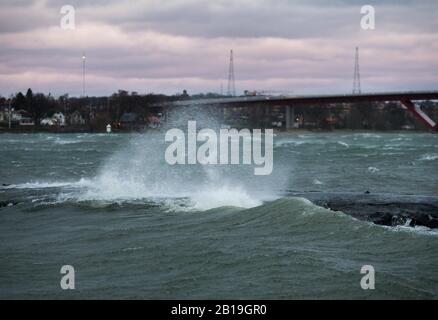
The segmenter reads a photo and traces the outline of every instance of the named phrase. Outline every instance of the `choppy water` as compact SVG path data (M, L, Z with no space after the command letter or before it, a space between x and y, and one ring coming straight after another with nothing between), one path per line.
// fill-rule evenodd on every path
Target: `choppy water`
M411 133L278 133L274 140L274 173L270 176L254 176L252 166L169 166L164 161L164 133L148 134L18 134L0 134L0 185L0 202L19 204L0 208L0 298L307 298L438 298L438 232L427 228L385 227L354 219L344 214L319 207L304 199L288 196L293 191L349 192L424 195L438 195L438 135ZM64 292L59 286L61 265L73 265L76 272L76 290ZM372 264L376 271L376 289L365 291L360 288L360 267Z

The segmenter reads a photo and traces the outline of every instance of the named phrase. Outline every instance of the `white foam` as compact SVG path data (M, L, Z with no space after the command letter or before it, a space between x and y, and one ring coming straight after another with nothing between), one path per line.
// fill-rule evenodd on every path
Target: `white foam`
M358 136L364 138L373 138L380 139L381 137L382 136L377 134L371 133L357 133L353 135Z
M250 208L262 205L263 203L262 201L252 198L242 187L236 186L237 187L224 185L225 186L207 188L201 191L194 193L190 196L191 199L194 203L194 208L202 210L207 210L220 207L229 206L244 208Z
M349 145L346 143L341 141L337 141L338 144L343 146L347 148L349 148Z
M380 226L378 227L383 227L389 231L394 232L404 232L416 234L421 235L434 236L438 236L438 231L437 229L433 229L423 226L416 226L412 227L407 225L399 225L395 226Z
M181 191L157 189L146 185L141 181L136 181L131 179L120 181L116 176L110 175L104 175L85 183L87 190L77 196L79 201L100 201L111 202L141 200L150 200L166 204L166 206L175 210L180 210L182 207L200 210L206 210L226 206L231 206L245 208L249 208L261 205L262 201L256 199L250 196L243 187L226 185L218 187L214 185L200 187L199 191ZM181 201L181 198L186 198L191 201ZM71 197L70 193L67 197Z
M80 143L82 141L76 140L64 140L59 138L55 140L54 143L57 144L63 145L72 144Z
M154 196L141 181L136 181L128 176L126 179L121 179L116 175L106 173L92 180L87 180L86 185L86 191L79 195L79 200L82 201L92 200L105 201L134 200L145 199Z
M426 154L422 155L419 159L421 161L431 161L438 160L438 154Z
M368 167L368 169L367 170L372 173L375 173L380 171L381 170L375 167Z
M37 189L54 188L69 187L67 186L73 187L78 186L79 182L80 184L82 180L75 182L42 182L44 181L38 182L39 181L34 182L30 182L19 184L13 184L6 186L1 187L4 189Z
M275 147L282 147L295 146L299 146L304 144L308 144L309 143L304 141L290 140L279 140L281 141L276 141L274 144Z

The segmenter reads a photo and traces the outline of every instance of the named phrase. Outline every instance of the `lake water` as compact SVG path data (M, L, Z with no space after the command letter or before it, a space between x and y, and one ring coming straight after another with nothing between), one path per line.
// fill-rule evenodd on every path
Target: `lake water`
M351 298L355 299L438 298L438 231L424 227L380 226L317 206L305 199L291 196L293 192L343 192L425 196L438 196L438 135L422 133L278 133L274 138L274 170L270 176L254 176L253 166L241 165L234 166L168 165L164 159L164 132L138 134L0 134L0 203L5 204L0 209L0 299L37 298L77 299L81 298L190 299L252 299ZM71 264L75 269L76 289L64 291L60 286L60 267ZM360 285L362 265L372 265L375 270L375 290L363 290Z

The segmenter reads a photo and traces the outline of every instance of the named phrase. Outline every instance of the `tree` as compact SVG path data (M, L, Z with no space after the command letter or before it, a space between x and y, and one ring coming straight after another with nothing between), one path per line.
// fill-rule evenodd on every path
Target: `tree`
M32 113L32 111L34 108L34 99L32 90L29 88L26 93L25 100L25 108L28 112ZM38 119L33 119L36 120Z
M39 120L50 110L56 109L55 108L55 104L54 100L50 96L48 97L41 93L36 93L38 94L33 95L32 99L31 108L29 111L31 113L33 120L34 118L35 123L39 123Z
M12 106L16 109L14 110L26 109L26 97L21 93L23 92L18 92L15 97L13 101Z

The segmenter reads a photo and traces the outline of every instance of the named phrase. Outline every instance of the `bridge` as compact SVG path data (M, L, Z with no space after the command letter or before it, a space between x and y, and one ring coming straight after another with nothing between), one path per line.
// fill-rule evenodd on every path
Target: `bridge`
M337 95L319 95L297 96L248 96L224 98L182 100L166 103L166 106L175 107L202 106L227 107L276 106L285 106L286 126L287 129L291 128L294 120L293 105L318 105L338 103L382 102L399 102L407 108L418 119L429 128L438 132L438 124L427 115L423 111L414 101L429 100L438 100L438 91L414 91L412 92L394 92L372 93Z

